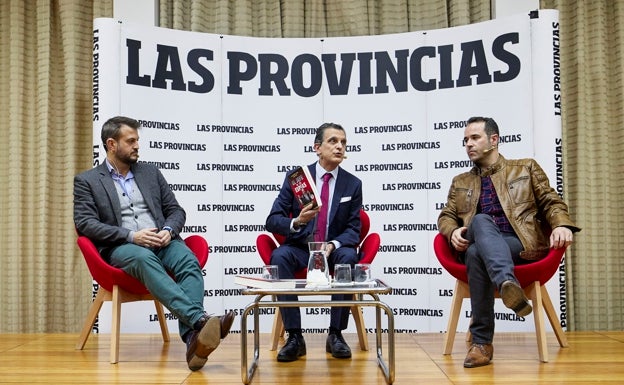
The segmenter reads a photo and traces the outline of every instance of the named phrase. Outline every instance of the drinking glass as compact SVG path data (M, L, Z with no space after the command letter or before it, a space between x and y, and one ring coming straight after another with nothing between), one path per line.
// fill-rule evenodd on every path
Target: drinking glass
M368 282L372 281L371 270L371 265L369 264L356 264L354 270L354 281L357 283L361 283Z
M263 267L262 273L262 277L263 279L274 280L279 280L278 267L277 265L266 265L264 266Z
M347 264L336 264L334 267L334 283L339 286L343 286L352 284L351 273L351 265Z

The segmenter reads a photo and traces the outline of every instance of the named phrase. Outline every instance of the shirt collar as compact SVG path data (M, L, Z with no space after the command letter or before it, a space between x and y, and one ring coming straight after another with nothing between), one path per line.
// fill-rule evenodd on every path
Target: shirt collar
M317 179L319 179L325 174L329 172L327 171L321 166L319 162L316 162L316 173ZM328 173L333 174L332 175L334 180L338 179L337 178L339 167L336 167L335 169Z
M127 175L125 177L117 172L115 169L108 160L109 159L105 158L105 163L110 174L113 178L115 178L123 180L128 180L134 177L131 169L129 170Z

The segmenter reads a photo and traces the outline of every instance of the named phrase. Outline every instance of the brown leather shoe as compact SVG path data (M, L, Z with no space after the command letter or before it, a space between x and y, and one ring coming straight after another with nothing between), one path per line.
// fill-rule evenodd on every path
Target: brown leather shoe
M514 311L519 316L523 317L528 315L532 312L532 308L523 290L517 282L511 280L507 280L501 286L501 297L505 306Z
M201 369L205 364L209 355L217 348L220 343L221 337L221 317L208 317L200 330L193 330L187 342L187 352L186 356L189 369L193 371Z
M224 339L229 333L231 327L233 323L235 316L234 312L230 310L230 312L222 316L219 316L220 322L221 333L220 335L221 339Z
M469 368L484 366L489 364L493 357L493 346L490 344L476 344L472 343L468 351L467 355L464 361L464 367Z
M199 370L205 365L208 356L217 348L220 343L220 339L225 338L229 333L235 317L234 312L230 312L222 316L215 317L206 315L199 320L195 326L198 330L193 330L187 342L187 354L186 356L189 369L193 371Z

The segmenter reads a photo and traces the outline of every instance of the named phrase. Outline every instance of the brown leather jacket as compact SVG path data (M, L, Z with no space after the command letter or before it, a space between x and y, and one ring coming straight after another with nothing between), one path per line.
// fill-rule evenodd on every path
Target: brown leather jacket
M546 255L549 246L548 233L550 229L560 226L568 227L574 232L581 231L570 219L567 205L550 185L547 176L537 162L532 159L506 159L499 153L499 159L490 167L484 170L474 167L469 171L454 177L448 194L447 204L438 217L438 229L450 241L451 234L457 228L469 225L477 210L481 187L481 177L489 175L505 214L524 247L523 257L527 259L538 259Z

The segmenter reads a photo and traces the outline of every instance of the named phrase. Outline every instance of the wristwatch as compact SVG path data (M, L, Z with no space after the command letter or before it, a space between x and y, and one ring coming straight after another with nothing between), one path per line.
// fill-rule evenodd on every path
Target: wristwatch
M175 234L173 230L170 226L165 226L161 229L164 230L166 230L170 232L171 238L173 239L175 238Z

